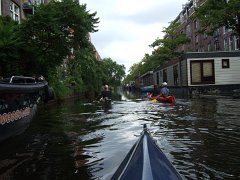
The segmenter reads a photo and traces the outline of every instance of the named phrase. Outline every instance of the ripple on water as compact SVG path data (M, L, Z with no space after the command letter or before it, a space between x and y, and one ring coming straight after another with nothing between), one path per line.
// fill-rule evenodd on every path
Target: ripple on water
M77 102L65 104L58 107L52 107L39 111L38 117L27 131L25 135L18 136L19 140L8 142L1 146L0 150L1 154L0 165L0 176L5 173L14 178L27 177L33 177L37 174L44 174L45 179L56 177L68 179L109 179L137 139L142 131L142 125L147 124L149 130L159 146L183 177L187 179L240 179L239 165L240 159L239 153L240 151L240 102L231 99L225 100L188 100L178 99L175 105L159 103L151 103L142 99L136 100L130 100L126 98L126 101L115 101L109 111L105 111L102 107L93 103L83 103ZM28 171L21 171L27 169Z

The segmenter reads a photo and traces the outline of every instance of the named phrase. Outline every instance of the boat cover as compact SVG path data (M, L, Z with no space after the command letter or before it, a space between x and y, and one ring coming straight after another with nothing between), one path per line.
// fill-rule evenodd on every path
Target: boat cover
M182 178L161 150L156 144L152 138L147 130L144 130L141 136L131 149L112 177L112 179L131 180L168 180L178 180Z

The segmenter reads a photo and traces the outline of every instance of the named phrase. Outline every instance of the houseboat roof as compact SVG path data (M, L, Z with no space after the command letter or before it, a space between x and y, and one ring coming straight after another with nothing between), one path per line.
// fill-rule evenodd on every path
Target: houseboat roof
M183 58L183 59L194 58L205 58L220 57L240 57L240 51L216 51L212 52L188 52L184 53Z

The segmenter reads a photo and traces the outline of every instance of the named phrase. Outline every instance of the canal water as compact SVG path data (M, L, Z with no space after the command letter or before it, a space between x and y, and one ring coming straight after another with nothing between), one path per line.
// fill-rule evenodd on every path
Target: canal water
M176 104L153 103L144 98L136 97L129 94L123 94L121 100L113 101L111 107L104 107L95 102L91 103L74 100L66 102L60 105L52 104L40 108L37 115L34 119L29 128L22 134L0 144L0 179L8 180L17 179L51 180L96 179L110 179L112 175L141 133L143 124L147 124L149 130L159 146L184 179L240 179L240 100L220 98L216 99L177 99Z

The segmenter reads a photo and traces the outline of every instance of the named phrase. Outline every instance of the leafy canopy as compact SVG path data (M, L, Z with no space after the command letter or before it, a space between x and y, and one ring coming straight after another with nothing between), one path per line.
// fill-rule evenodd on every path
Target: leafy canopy
M101 63L101 67L103 74L103 83L106 84L110 84L111 86L115 86L115 87L120 85L121 83L121 81L125 75L125 67L124 65L120 65L118 64L110 58L104 58Z
M21 28L19 32L19 39L24 43L25 49L29 49L29 56L32 59L27 59L28 64L36 65L33 67L38 67L33 71L38 71L44 73L46 76L50 70L60 66L64 59L68 56L72 49L76 49L83 48L90 46L89 35L90 32L96 32L96 25L99 19L95 18L96 12L91 14L86 9L86 5L79 5L78 1L68 0L60 1L51 1L46 5L41 5L35 10L35 14L22 23Z

